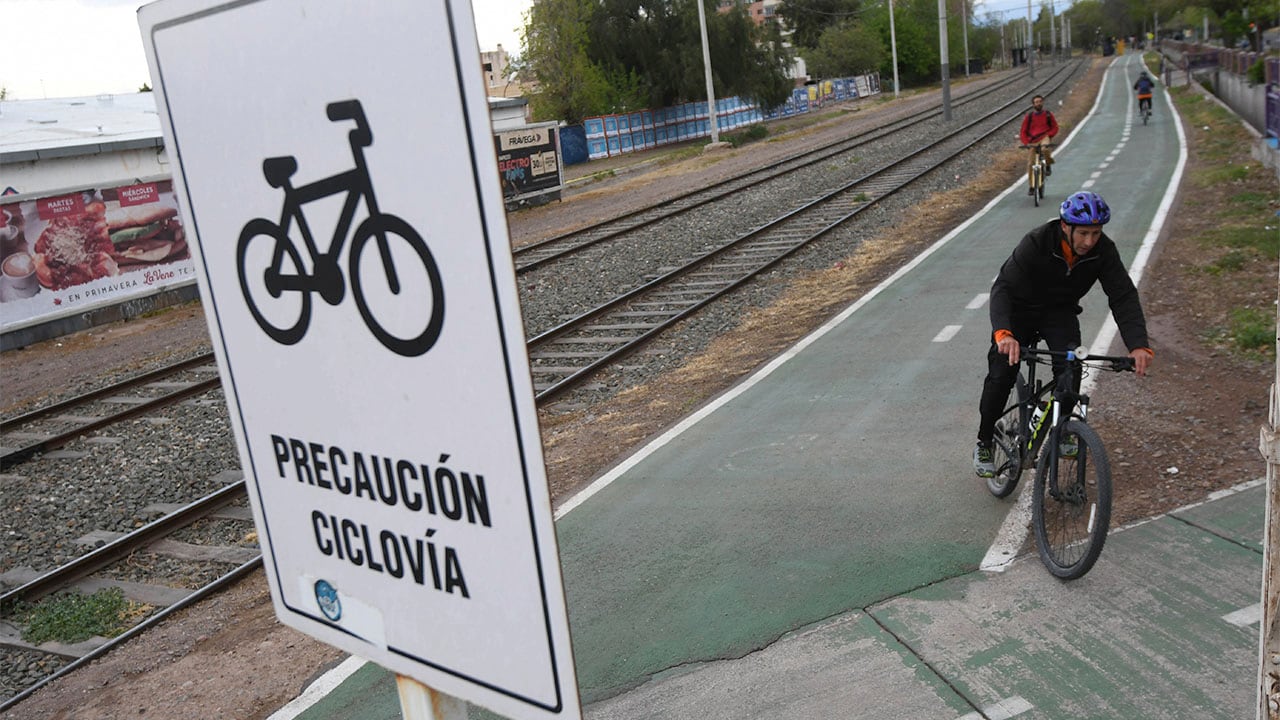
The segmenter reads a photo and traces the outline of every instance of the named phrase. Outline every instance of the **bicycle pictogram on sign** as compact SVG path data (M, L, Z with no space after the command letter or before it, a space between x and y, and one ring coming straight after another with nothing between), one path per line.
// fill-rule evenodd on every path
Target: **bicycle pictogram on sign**
M271 157L263 160L263 173L268 184L285 192L280 221L259 217L246 222L237 245L237 264L241 289L251 314L265 333L277 342L289 346L301 341L309 328L313 292L335 307L345 298L347 282L365 325L384 346L401 356L414 357L424 354L437 342L443 325L445 301L439 268L421 235L402 218L380 211L363 151L374 139L359 99L329 103L326 114L331 121L353 120L356 127L348 134L355 168L302 186L293 186L290 179L299 167L294 156ZM343 192L347 194L327 251L321 253L303 213L303 204ZM344 275L339 258L348 237L352 240L348 256L348 272ZM361 199L369 215L350 232ZM289 232L294 222L304 244L301 249ZM375 255L364 252L376 246Z

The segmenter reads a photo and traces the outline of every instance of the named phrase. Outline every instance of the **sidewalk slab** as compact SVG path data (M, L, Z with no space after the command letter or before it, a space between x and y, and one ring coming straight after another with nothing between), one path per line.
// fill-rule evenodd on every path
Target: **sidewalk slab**
M1035 556L1022 558L1002 575L971 574L896 598L872 609L871 614L971 701L981 705L1016 697L1028 704L1017 718L1183 718L1235 720L1254 716L1258 623L1238 620L1260 600L1262 553L1206 529L1253 526L1246 544L1260 545L1266 488L1256 488L1112 533L1095 569L1078 581L1060 582L1048 574ZM1187 517L1203 519L1203 527L1188 523Z

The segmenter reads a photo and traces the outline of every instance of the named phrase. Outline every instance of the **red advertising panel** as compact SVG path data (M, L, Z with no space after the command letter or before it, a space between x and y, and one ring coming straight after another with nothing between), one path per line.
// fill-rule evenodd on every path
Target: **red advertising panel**
M79 191L62 195L0 204L0 323L7 329L85 309L150 294L162 288L194 280L185 234L169 179Z

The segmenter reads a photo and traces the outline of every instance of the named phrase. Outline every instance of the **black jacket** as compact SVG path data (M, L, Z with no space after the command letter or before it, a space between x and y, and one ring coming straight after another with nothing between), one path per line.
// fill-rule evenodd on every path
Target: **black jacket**
M1052 310L1080 312L1079 300L1100 280L1123 341L1129 350L1149 347L1147 331L1138 293L1120 257L1114 242L1104 233L1091 251L1077 260L1074 268L1069 268L1061 248L1063 237L1056 219L1025 235L1000 270L991 290L990 313L993 331L1013 328L1012 316L1017 312Z

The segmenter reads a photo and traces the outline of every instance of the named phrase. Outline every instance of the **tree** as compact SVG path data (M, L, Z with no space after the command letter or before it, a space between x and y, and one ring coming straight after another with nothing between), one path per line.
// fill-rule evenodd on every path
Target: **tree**
M806 63L811 76L828 78L862 74L877 71L885 58L885 46L877 32L858 23L847 22L829 28L822 34L816 49L805 54Z
M585 116L667 106L706 98L706 86L696 0L541 0L531 9L526 26L521 72L537 81L540 89L531 100L535 116L576 122ZM722 14L706 7L709 46L716 97L735 95L750 98L769 108L784 101L792 86L785 73L790 61L776 30L757 28L741 7Z
M583 117L609 111L611 88L600 68L589 60L589 25L593 4L590 0L543 0L531 6L522 35L523 52L519 61L521 75L536 82L538 89L531 95L530 104L534 120L564 120L571 123L580 122Z
M861 5L860 0L782 0L777 11L792 32L791 40L797 47L811 49L817 47L824 32L854 18L858 13Z

